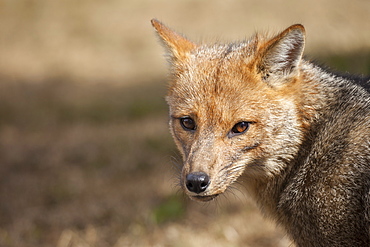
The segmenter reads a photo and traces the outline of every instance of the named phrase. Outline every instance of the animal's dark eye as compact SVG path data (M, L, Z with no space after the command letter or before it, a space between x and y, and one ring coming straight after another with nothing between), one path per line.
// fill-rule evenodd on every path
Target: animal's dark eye
M182 117L184 118L180 118L180 123L182 127L186 130L194 130L196 129L196 125L194 120L192 118L188 117Z
M251 122L242 121L244 122L240 122L234 125L229 134L229 136L232 136L230 137L241 134L247 131L249 127L250 123Z

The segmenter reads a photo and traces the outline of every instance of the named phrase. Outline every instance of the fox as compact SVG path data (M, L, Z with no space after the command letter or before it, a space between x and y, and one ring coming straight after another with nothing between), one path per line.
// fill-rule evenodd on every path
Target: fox
M303 58L306 37L304 25L296 24L273 36L257 33L247 40L230 43L197 44L155 19L151 22L165 48L170 66L166 101L169 107L169 127L175 143L182 157L182 167L179 184L187 196L196 201L207 202L228 191L236 181L242 178L244 186L263 214L285 229L287 235L295 246L370 246L370 79L362 77L339 75Z

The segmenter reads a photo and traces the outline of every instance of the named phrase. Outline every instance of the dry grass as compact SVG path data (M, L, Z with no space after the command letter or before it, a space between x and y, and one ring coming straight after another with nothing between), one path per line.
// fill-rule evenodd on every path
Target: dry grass
M264 234L259 234L255 222L262 222L254 207L240 194L228 196L229 202L220 199L217 204L202 205L189 202L174 186L176 182L176 168L171 166L171 156L178 157L168 133L166 121L166 108L162 99L164 87L140 84L147 89L100 85L86 85L57 82L33 85L13 82L1 84L0 137L1 154L0 219L0 246L7 246L153 246L197 246L201 243L223 246L230 246L241 243L245 240L266 242L273 246L278 236L271 225L263 223ZM249 221L241 220L242 214Z
M167 111L163 98L165 91L164 77L166 68L162 52L148 21L155 16L194 38L212 35L236 39L246 37L256 29L279 29L296 22L303 22L309 30L308 50L336 68L345 71L370 74L368 31L370 4L366 1L286 1L263 2L215 0L211 1L122 1L118 0L106 1L91 0L75 1L26 0L12 1L0 0L0 217L0 246L56 246L61 247L104 246L288 246L289 242L280 230L263 218L241 189L205 205L192 202L185 198L175 185L177 181L177 169L171 157L179 158L167 129Z
M157 41L149 19L158 18L177 30L186 34L195 41L221 39L236 40L251 36L256 30L276 32L294 23L301 23L305 25L308 35L307 49L309 53L349 53L370 49L370 33L368 29L370 21L370 3L366 0L313 0L295 1L279 0L275 1L263 0L258 1L248 0L183 0L177 1L161 0L157 1L143 0L111 0L107 1L93 0L65 0L61 1L39 0L0 0L0 76L8 78L29 81L45 81L50 79L61 78L85 83L89 82L104 81L132 84L138 79L147 79L151 77L163 77L166 67L161 56L163 52Z

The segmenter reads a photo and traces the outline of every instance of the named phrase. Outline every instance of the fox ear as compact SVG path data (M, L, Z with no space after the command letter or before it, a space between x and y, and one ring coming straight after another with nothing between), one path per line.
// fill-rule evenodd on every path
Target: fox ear
M305 30L303 26L299 24L291 26L269 41L262 48L261 55L262 55L257 68L262 75L262 78L272 86L276 86L297 75L298 71L298 66L301 60L305 42Z
M189 54L189 53L197 47L198 46L184 37L178 34L169 28L164 25L156 19L152 19L151 22L153 26L156 30L161 39L166 46L170 52L171 58L176 61L185 59Z

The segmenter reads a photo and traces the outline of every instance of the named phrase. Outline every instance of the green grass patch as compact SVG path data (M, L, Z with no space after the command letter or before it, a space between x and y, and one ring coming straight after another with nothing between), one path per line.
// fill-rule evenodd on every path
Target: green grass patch
M167 198L160 203L157 207L153 209L152 213L152 217L153 221L157 224L161 224L168 221L178 220L179 219L184 215L185 211L185 209L183 199L181 196L176 194L177 195L172 195Z
M360 51L362 52L357 52L345 54L330 54L322 56L318 56L317 61L325 66L328 66L331 70L336 71L343 73L348 73L358 75L365 75L370 76L370 51Z

